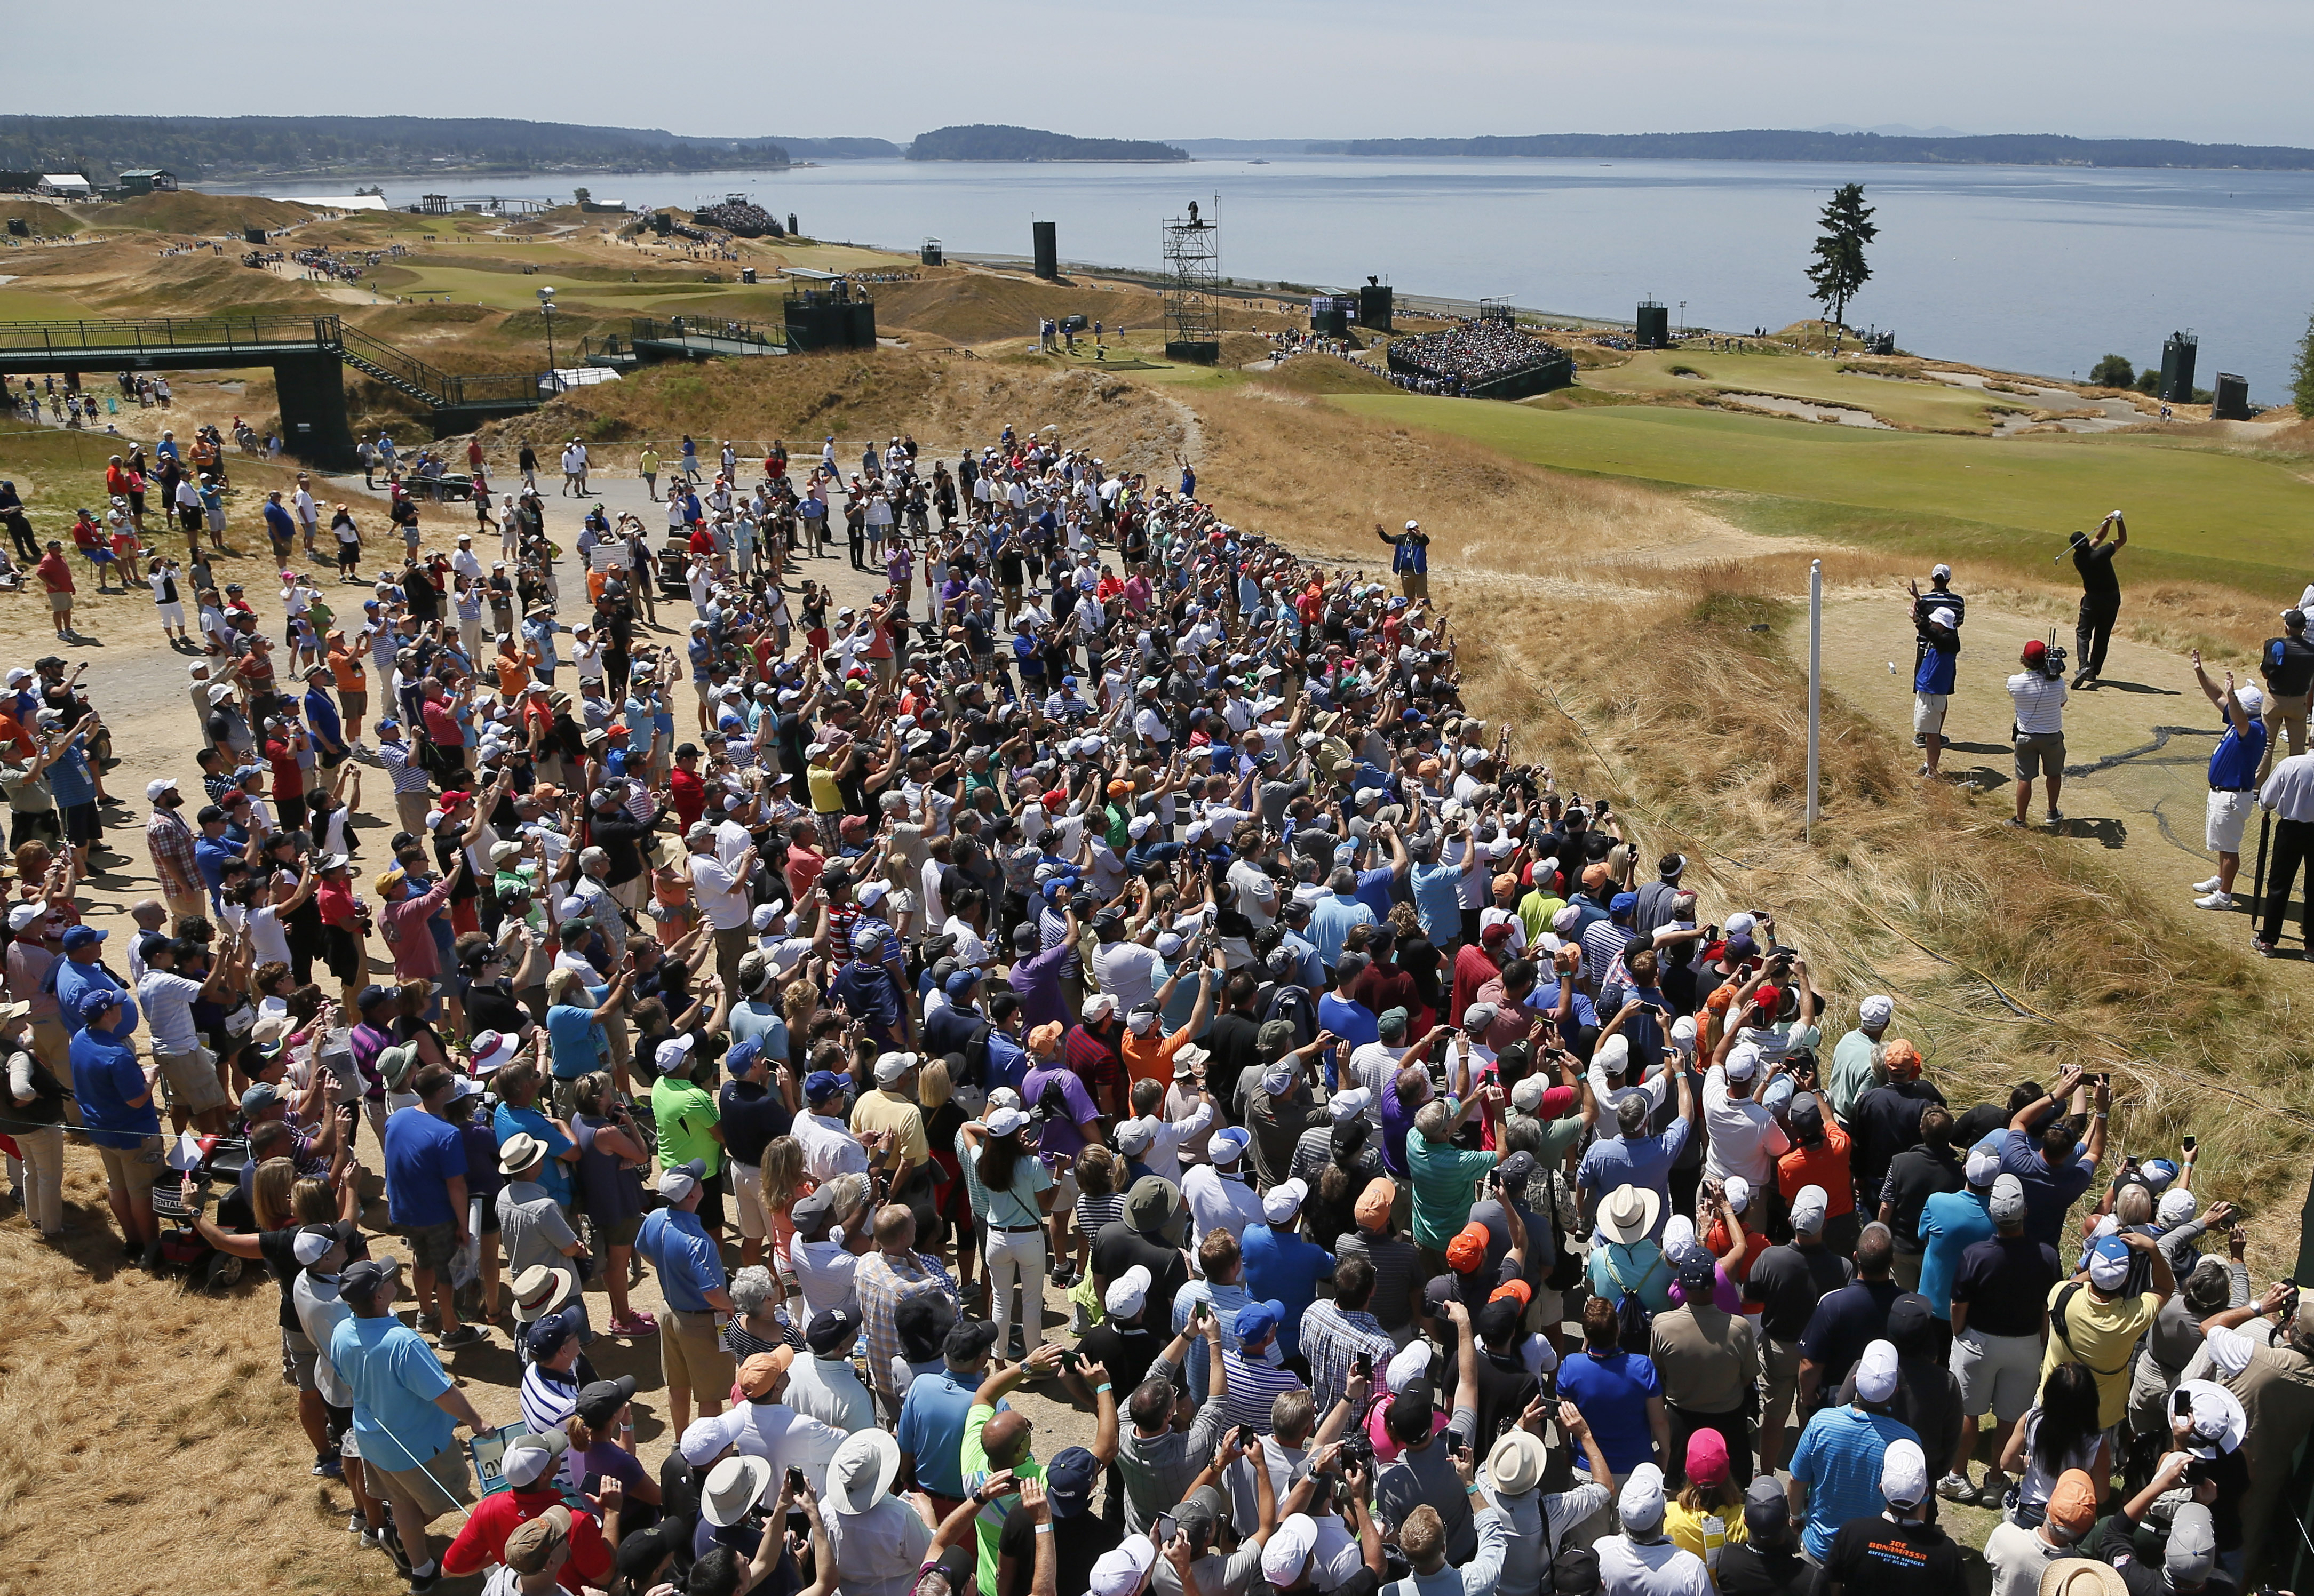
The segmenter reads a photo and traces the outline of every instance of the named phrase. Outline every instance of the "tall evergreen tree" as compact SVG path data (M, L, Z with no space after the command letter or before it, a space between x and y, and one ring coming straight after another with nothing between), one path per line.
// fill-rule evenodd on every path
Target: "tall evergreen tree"
M1806 269L1812 295L1825 306L1827 319L1836 325L1844 324L1844 310L1872 275L1864 255L1864 246L1877 239L1877 228L1870 219L1876 211L1863 203L1863 184L1851 182L1839 188L1818 218L1824 231L1813 246L1814 260Z
M2292 396L2296 409L2302 417L2314 417L2314 319L2310 319L2308 330L2301 339L2293 375Z

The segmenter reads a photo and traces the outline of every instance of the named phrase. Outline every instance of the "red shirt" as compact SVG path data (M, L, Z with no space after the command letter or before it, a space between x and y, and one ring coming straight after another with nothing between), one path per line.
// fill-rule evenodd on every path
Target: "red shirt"
M75 590L71 570L59 551L51 551L43 555L36 566L36 570L49 593L72 593Z
M1115 1042L1081 1023L1070 1027L1064 1040L1061 1063L1079 1078L1100 1111L1106 1113L1122 1091L1126 1070Z
M670 804L676 813L684 830L699 821L705 810L707 799L704 781L695 773L678 767L669 776Z
M825 856L813 849L790 842L786 851L786 873L791 895L799 906L809 907L812 894L826 866Z
M463 730L442 700L426 701L422 708L421 714L428 738L437 745L446 747L458 747L463 745Z
M1450 1022L1459 1025L1462 1014L1476 1000L1479 988L1500 976L1500 969L1497 960L1487 954L1480 944L1465 944L1455 955L1453 974L1452 996L1447 1017Z
M303 778L296 755L284 739L278 737L267 740L263 754L272 772L272 791L278 806L293 804L302 796Z
M511 1489L483 1497L473 1509L455 1538L442 1555L442 1570L455 1578L473 1574L489 1566L503 1563L506 1543L515 1530L562 1501L559 1489L552 1488ZM607 1587L614 1566L611 1551L603 1539L599 1525L590 1513L572 1512L569 1556L556 1577L558 1585L578 1596L584 1585Z

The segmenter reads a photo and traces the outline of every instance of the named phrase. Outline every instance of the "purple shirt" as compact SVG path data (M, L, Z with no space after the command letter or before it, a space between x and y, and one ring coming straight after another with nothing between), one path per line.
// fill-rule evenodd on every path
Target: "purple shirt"
M1420 1103L1409 1109L1400 1103L1395 1075L1383 1087L1381 1109L1384 1140L1382 1158L1386 1171L1395 1179L1402 1181L1409 1178L1406 1158L1406 1141Z
M1713 1302L1723 1311L1736 1315L1743 1310L1741 1289L1728 1275L1723 1266L1714 1262L1714 1274ZM1675 1279L1669 1288L1669 1295L1674 1304L1684 1304L1688 1297Z
M1057 1060L1031 1069L1023 1082L1021 1092L1023 1106L1033 1110L1048 1084L1058 1084L1068 1107L1065 1119L1047 1116L1039 1127L1038 1150L1043 1154L1061 1157L1072 1161L1086 1142L1077 1125L1098 1118L1097 1109L1079 1077Z
M1023 1016L1029 1029L1047 1023L1069 1024L1072 1018L1062 992L1062 975L1074 948L1063 941L1011 966L1006 980L1021 1001Z

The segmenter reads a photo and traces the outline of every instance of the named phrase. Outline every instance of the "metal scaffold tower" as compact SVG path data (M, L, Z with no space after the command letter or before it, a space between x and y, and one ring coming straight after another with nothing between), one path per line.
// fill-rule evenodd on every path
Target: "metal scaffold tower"
M1217 198L1201 216L1198 202L1190 201L1186 217L1170 219L1163 224L1162 252L1168 273L1163 296L1167 358L1202 364L1216 363L1220 355L1220 273L1217 222L1211 212L1217 207Z

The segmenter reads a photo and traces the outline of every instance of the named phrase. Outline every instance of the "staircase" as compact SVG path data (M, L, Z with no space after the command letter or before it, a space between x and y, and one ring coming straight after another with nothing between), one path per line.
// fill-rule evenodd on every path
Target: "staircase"
M317 332L325 347L331 348L343 362L430 410L437 432L537 407L549 375L539 372L473 375L446 373L380 339L331 317L316 319Z

